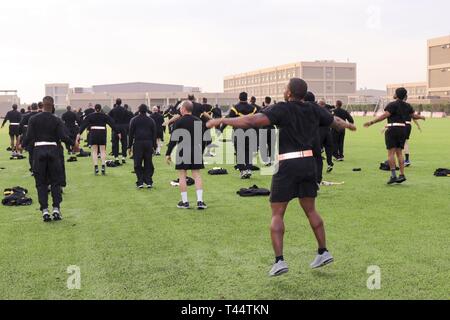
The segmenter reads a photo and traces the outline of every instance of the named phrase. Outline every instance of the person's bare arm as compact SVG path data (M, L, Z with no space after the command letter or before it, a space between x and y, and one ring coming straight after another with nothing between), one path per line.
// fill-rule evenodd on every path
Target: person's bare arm
M379 122L383 121L389 117L391 116L390 112L386 111L385 113L374 119L364 124L364 127L368 128L369 127Z
M414 122L420 132L422 132L421 126L420 125L418 121L419 120L413 119Z
M167 125L165 126L169 126L174 123L180 118L181 118L181 116L177 114L178 115L174 115L170 120L165 123Z
M342 131L343 130L348 129L352 131L356 131L356 129L357 129L355 125L349 122L345 121L338 117L334 117L334 120L332 124L331 123L331 128L332 128L338 131Z
M424 116L417 114L413 114L412 117L414 120L421 120L426 121L426 118ZM416 123L417 125L417 122Z
M217 127L221 125L231 126L235 128L240 128L244 129L253 128L257 128L272 125L269 119L266 115L262 114L254 114L256 115L251 115L240 117L233 118L229 118L215 119L208 121L207 128L212 128Z

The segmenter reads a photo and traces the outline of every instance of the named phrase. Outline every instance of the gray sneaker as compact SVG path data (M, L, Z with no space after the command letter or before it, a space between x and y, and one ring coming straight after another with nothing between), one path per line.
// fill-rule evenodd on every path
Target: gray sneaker
M47 222L51 222L52 220L50 216L50 214L48 210L49 209L44 209L42 212L43 221L47 223Z
M56 221L61 221L62 219L62 215L59 208L53 208L53 220Z
M287 263L284 261L280 261L277 263L275 263L269 273L270 278L271 277L274 277L279 276L288 272L289 270Z
M317 255L317 256L314 261L310 265L312 269L315 269L323 267L334 262L334 259L328 251L326 251L321 255Z

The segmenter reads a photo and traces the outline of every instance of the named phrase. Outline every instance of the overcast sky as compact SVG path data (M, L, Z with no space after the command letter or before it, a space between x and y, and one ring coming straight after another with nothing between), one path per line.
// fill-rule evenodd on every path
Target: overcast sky
M0 32L2 44L0 52L0 89L18 89L22 101L29 102L43 98L45 83L66 82L74 86L141 81L180 84L200 87L205 91L223 91L223 76L259 68L300 61L310 61L326 59L356 62L358 66L358 87L384 89L387 83L426 80L426 39L450 34L450 2L446 0L420 1L394 0L345 0L161 0L1 0L0 5Z

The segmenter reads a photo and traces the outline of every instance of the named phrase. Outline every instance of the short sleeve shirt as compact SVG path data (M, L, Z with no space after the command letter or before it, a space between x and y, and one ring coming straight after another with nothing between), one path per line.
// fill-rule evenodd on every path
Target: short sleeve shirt
M299 102L282 102L267 108L262 111L269 119L271 124L279 127L279 144L280 154L309 150L313 150L316 137L321 126L328 127L333 123L334 117L325 109L311 103Z

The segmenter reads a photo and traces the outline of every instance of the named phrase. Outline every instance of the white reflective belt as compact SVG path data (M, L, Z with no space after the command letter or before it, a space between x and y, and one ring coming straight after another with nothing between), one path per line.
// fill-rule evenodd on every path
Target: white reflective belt
M406 121L405 124L407 125L411 125L413 123L409 121Z
M29 125L24 125L24 128L27 128L28 126Z
M19 123L10 123L11 126L18 126L21 124Z
M96 126L94 126L89 129L93 130L106 130L106 127Z
M36 147L45 146L57 146L57 143L55 142L37 142L33 145Z
M386 126L388 127L404 127L407 125L404 123L391 123Z
M313 157L313 151L311 150L308 150L304 151L294 152L290 153L282 154L278 156L278 160L281 161L295 159L300 158Z

